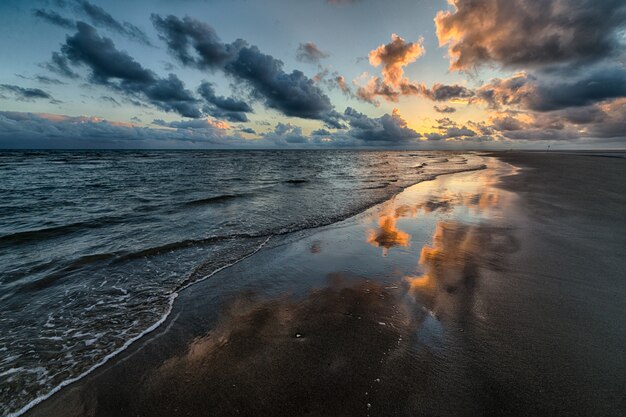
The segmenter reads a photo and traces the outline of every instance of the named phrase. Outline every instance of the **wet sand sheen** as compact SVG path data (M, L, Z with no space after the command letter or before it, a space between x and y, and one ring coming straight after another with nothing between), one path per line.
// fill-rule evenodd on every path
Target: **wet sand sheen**
M395 198L356 217L318 231L272 242L267 249L181 294L168 321L160 332L136 344L126 355L35 408L27 415L150 416L230 416L305 416L403 415L410 416L539 415L618 415L623 408L623 386L611 382L626 374L615 355L618 344L624 337L618 326L589 333L605 332L604 357L597 355L587 338L579 337L575 348L568 344L586 326L603 322L589 313L586 323L545 299L577 299L579 287L567 290L536 278L537 248L557 247L527 232L542 227L526 204L531 198L504 189L500 178L517 173L511 166L487 157L488 170L450 175L411 187ZM624 309L623 299L615 299L611 308ZM516 181L528 174L521 172L508 181ZM558 278L566 284L569 278L565 272ZM603 270L609 276L617 274L611 268Z

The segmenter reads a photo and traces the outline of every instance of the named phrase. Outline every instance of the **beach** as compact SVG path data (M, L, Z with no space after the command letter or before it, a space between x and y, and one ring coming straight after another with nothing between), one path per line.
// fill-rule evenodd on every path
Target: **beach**
M29 416L460 416L622 416L626 409L626 279L626 223L624 219L626 160L569 154L502 153L480 156L484 169L442 175L406 188L392 198L342 221L269 238L257 252L180 291L165 321L114 358L25 412Z

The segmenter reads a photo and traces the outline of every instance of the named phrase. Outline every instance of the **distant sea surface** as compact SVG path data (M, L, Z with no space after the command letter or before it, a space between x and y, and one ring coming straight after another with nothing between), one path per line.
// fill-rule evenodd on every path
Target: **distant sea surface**
M9 414L93 369L165 319L179 290L249 255L275 237L340 221L391 197L405 187L438 175L480 168L479 158L471 154L403 151L91 151L27 151L21 152L0 152L0 415Z

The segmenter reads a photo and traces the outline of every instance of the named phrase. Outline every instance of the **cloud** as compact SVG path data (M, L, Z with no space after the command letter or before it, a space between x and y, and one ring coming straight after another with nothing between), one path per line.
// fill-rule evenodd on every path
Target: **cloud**
M128 22L120 22L115 19L108 13L104 9L85 0L77 0L76 5L77 9L89 18L89 19L94 26L108 29L118 33L130 39L143 43L147 45L152 45L147 35L142 30Z
M212 83L203 82L198 89L198 93L206 100L207 104L204 108L205 112L215 117L222 118L234 122L247 122L248 120L246 113L253 112L252 108L246 102L231 97L227 98L222 96L216 96Z
M75 29L75 22L72 20L64 17L55 12L50 10L38 9L33 9L33 15L47 22L60 27L68 29Z
M521 112L513 110L508 110L494 113L490 119L492 128L504 137L514 140L549 140L572 141L583 139L599 140L606 139L614 139L622 141L626 139L626 98L621 98L582 107L571 107L549 112Z
M443 101L458 100L469 99L475 95L474 91L471 90L463 86L457 84L451 85L447 85L436 83L430 89L426 89L422 90L424 95L434 101Z
M414 130L408 127L406 122L401 116L398 110L394 109L391 115L386 114L379 118L371 118L359 112L352 108L348 107L344 113L344 117L349 122L350 128L349 135L366 142L403 143L419 138L421 135Z
M306 43L300 43L297 52L296 57L299 61L303 62L312 63L318 63L322 59L326 58L330 55L320 50L316 44L312 42L308 42Z
M33 80L39 83L49 85L63 85L67 84L55 78L53 78L46 76L41 75L37 75L33 77L29 77L21 74L14 74L18 77L27 80Z
M294 69L290 74L283 70L283 62L269 55L264 54L255 46L250 46L244 41L240 39L229 44L221 42L213 28L192 18L186 17L182 20L174 16L161 17L153 14L152 19L161 37L167 44L170 51L182 64L202 69L219 70L247 86L252 98L262 101L266 107L276 110L287 116L321 120L330 125L337 125L337 118L330 100L314 82L300 71Z
M166 78L159 78L151 71L143 67L125 52L118 50L109 38L100 37L94 27L82 22L77 22L77 32L72 36L68 36L61 49L61 56L57 53L53 54L53 58L65 64L70 63L77 66L86 66L90 71L90 78L92 82L108 86L131 97L138 96L145 98L154 105L165 111L174 111L183 116L195 118L199 117L203 114L198 107L198 101L189 90L186 90L181 80L176 75L171 74Z
M224 130L207 123L203 129L190 129L183 127L176 129L156 129L137 126L130 123L117 123L94 117L74 117L59 115L12 112L0 112L0 148L7 148L104 148L135 148L140 147L157 148L168 147L175 148L183 146L196 147L207 147L240 146L245 145L245 141L237 136L227 135Z
M105 84L110 78L116 78L129 83L136 83L141 84L154 82L154 73L144 68L127 53L117 50L111 39L99 36L95 28L83 22L78 22L77 27L78 31L72 36L68 36L61 50L64 57L68 59L72 64L88 66L91 71L92 80Z
M540 111L549 111L572 107L580 107L615 98L626 97L626 70L622 67L613 67L607 68L603 67L587 73L580 78L570 79L537 78L533 75L525 73L519 73L505 79L495 78L477 90L477 99L487 104L492 108L498 108L502 106L512 106L527 110Z
M461 125L447 117L445 117L437 120L437 126L432 126L439 131L437 132L426 133L424 136L430 141L437 141L449 139L460 139L465 140L473 138L477 136L476 132L465 125Z
M626 22L626 4L621 0L559 0L448 0L455 10L449 11L440 11L435 18L436 30L440 45L447 46L451 70L470 70L485 64L495 64L507 67L540 67L553 64L598 61L617 52L620 48L618 37Z
M385 83L394 87L399 87L404 75L404 67L416 60L426 52L423 46L423 37L416 42L407 42L396 34L392 34L390 43L381 45L368 54L370 64L375 67L382 66L382 74Z
M435 105L433 108L436 112L441 113L452 113L456 112L456 108L449 106L446 105L442 106Z
M348 96L352 98L353 94L351 90L346 81L344 76L339 75L334 78L334 80L341 91Z
M110 104L114 106L115 107L120 107L121 105L116 99L110 96L102 95L100 96L100 100L101 100Z
M374 76L365 73L352 82L358 87L355 94L357 99L379 106L378 97L393 102L398 102L401 96L422 96L434 101L446 101L459 100L466 101L475 94L471 89L457 84L447 85L436 83L430 88L421 83L414 82L404 76L404 67L408 65L424 54L423 37L416 42L408 42L393 33L391 43L381 45L369 53L369 63L375 67L381 66L382 77Z
M58 52L53 52L51 60L49 62L42 64L42 67L54 73L68 78L75 79L79 77L75 72L71 70L67 58Z
M25 101L31 101L35 99L47 99L54 103L57 102L50 94L38 88L24 88L19 86L6 84L0 84L0 91L13 94L18 100Z
M412 82L404 77L400 82L398 88L386 82L379 77L370 77L365 85L360 85L355 94L357 98L363 101L378 105L377 97L381 97L387 101L396 102L403 96L421 96L434 101L467 101L475 95L474 91L458 84L447 85L436 83L430 88L423 84ZM358 81L354 82L358 85Z
M188 130L202 129L214 131L216 129L221 130L225 130L231 128L228 124L222 121L217 120L205 119L197 119L177 121L166 122L160 119L156 119L151 123L158 126L167 127L178 129L190 129Z
M281 146L292 144L307 144L310 140L302 134L302 128L289 123L277 123L273 132L263 134L262 137L276 145Z

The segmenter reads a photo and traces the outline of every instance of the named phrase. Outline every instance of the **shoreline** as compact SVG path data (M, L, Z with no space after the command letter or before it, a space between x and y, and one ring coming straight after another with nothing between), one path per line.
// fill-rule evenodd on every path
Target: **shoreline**
M234 402L219 407L220 415L234 414L234 403L245 408L249 415L273 410L275 415L293 415L303 408L294 398L301 398L300 375L291 375L291 367L280 367L302 354L310 366L295 367L310 377L309 397L328 403L307 402L311 416L324 411L379 412L393 408L398 415L440 407L444 415L470 415L472 411L498 410L501 415L522 415L520 411L549 411L554 415L566 415L564 405L552 403L548 398L558 392L572 396L571 409L583 413L610 393L600 390L588 403L572 394L589 390L583 379L569 387L556 379L546 386L544 378L562 377L554 366L565 362L577 365L569 371L586 376L582 351L568 349L562 344L578 332L579 321L569 318L547 297L565 291L545 281L546 263L535 259L534 251L558 250L551 241L528 233L545 221L546 212L533 210L535 187L547 185L525 168L513 176L495 161L487 170L444 176L409 187L391 199L355 216L284 244L269 248L222 272L219 280L207 280L180 294L172 319L160 334L153 334L95 373L69 386L25 414L32 415L76 415L123 415L130 413L166 416L169 405L181 406L189 416L218 404L211 395ZM243 366L246 373L263 371L265 383L277 391L289 388L281 410L263 402L274 395L240 373L220 366L219 356L233 367ZM360 356L338 354L340 345L348 352L362 349L351 336L371 346ZM248 387L243 398L226 389L229 379ZM575 286L569 298L578 300L579 283L562 272L554 276ZM348 391L343 402L324 389L326 383ZM366 387L370 398L364 399L346 387ZM624 364L613 355L613 376L619 376ZM551 215L552 226L569 227L567 221ZM510 380L494 370L507 368L519 380ZM491 388L476 391L463 387L470 382ZM440 400L450 395L456 396L459 404L444 404ZM321 367L320 348L328 358L331 368ZM454 364L459 368L450 374L449 365L437 369L440 362ZM212 386L207 376L221 378L224 383ZM234 361L245 351L254 359ZM616 403L614 399L602 408L609 413ZM119 396L123 411L113 411ZM430 379L417 383L426 369ZM616 346L621 337L613 330L612 337ZM603 358L594 355L593 359L604 367ZM525 346L532 342L539 356ZM530 370L518 366L531 360ZM430 392L431 399L420 396L421 391ZM561 203L576 204L560 195ZM188 377L196 383L185 389ZM248 323L264 323L259 330ZM613 308L624 308L619 298ZM530 340L519 339L519 329ZM543 369L546 375L536 374L534 368ZM547 326L553 324L565 326L565 330ZM380 361L374 373L367 370ZM535 267L545 271L535 277ZM605 380L592 372L594 380ZM509 398L505 403L495 397Z
M249 236L253 237L266 238L260 245L251 252L198 278L191 281L185 279L180 287L176 288L168 298L168 308L159 319L140 333L124 342L124 344L114 351L108 354L81 374L63 381L48 392L34 399L18 410L7 414L7 417L20 417L47 400L66 387L79 382L94 372L118 357L123 358L124 353L136 343L147 337L167 321L171 314L175 302L181 292L194 285L201 282L230 267L254 255L266 245L272 238L289 236L298 233L315 232L316 230L330 227L356 217L373 208L395 198L399 194L405 190L420 183L432 181L441 176L477 171L485 169L486 165L482 164L475 167L461 168L442 173L432 174L418 182L399 187L395 193L383 200L375 201L356 212L342 218L334 220L327 224L323 224L296 230L290 230L271 235ZM189 276L194 275L195 271L190 271ZM463 152L454 152L461 154Z

